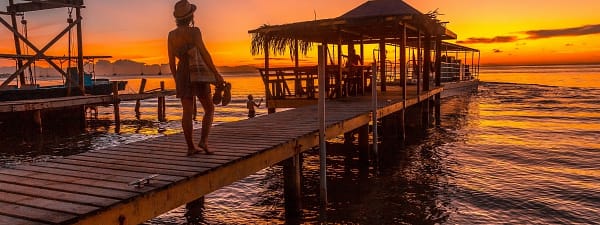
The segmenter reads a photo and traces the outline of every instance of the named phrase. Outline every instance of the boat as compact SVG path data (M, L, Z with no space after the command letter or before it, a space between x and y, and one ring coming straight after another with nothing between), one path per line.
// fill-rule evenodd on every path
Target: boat
M66 83L62 85L41 86L38 84L32 84L22 85L21 87L17 87L17 85L8 85L7 87L0 89L0 101L10 101L27 100L53 98L83 95L78 83L78 79L77 68L69 68L68 70L71 78L70 83ZM85 94L94 95L110 95L113 91L113 82L109 79L94 79L92 73L84 73L84 80ZM118 91L124 90L127 83L127 81L116 81Z

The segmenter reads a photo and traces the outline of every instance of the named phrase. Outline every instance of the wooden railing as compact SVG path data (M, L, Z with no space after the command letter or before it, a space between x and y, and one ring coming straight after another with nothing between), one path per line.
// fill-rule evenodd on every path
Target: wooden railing
M267 99L302 99L300 98L315 99L318 95L318 70L317 66L307 66L303 67L287 67L269 68L268 73L264 68L259 69L262 78L264 83L267 95ZM371 67L356 66L347 68L342 68L341 77L339 67L335 65L327 66L326 73L326 88L328 97L333 98L354 95L363 95L368 88L364 88L370 85Z

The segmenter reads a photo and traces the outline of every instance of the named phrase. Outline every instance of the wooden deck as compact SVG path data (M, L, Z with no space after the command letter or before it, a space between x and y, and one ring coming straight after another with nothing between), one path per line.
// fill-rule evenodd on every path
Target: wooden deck
M197 154L191 157L185 157L186 147L182 133L105 149L92 151L49 161L0 169L0 224L138 224L189 202L311 148L319 145L317 106L308 106L247 120L223 124L213 127L209 140L211 149L215 151L214 155ZM371 119L369 97L357 97L327 101L327 137L331 138L368 124ZM418 95L413 94L407 101L402 101L399 92L390 91L379 96L378 117L382 117L410 106L441 92L440 88ZM128 183L153 174L161 174L147 185L137 188ZM199 129L195 139L199 140Z
M112 95L89 95L85 96L79 96L65 97L46 99L22 100L18 101L0 101L0 113L9 112L17 112L39 110L60 108L85 105L98 104L111 104L115 101ZM156 92L137 94L125 94L119 95L119 101L141 100L165 96L174 95L175 91L154 91Z

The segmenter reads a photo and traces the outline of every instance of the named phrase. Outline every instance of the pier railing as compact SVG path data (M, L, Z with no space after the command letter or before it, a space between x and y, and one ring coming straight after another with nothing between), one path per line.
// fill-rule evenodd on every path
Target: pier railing
M272 99L316 99L318 95L318 70L317 66L305 66L303 67L284 67L270 68L266 70L263 68L259 69L266 90L267 100ZM340 68L336 65L331 65L326 67L326 86L327 96L330 98L349 96L363 95L368 88L364 88L370 85L371 68L368 66L357 66Z

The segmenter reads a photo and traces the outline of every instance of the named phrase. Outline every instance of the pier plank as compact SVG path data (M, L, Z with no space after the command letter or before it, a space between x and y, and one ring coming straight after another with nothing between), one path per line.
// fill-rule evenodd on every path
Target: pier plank
M151 187L147 187L143 189L137 189L133 190L127 185L133 178L123 179L119 182L114 179L114 176L109 179L99 179L100 174L95 174L95 176L89 176L85 177L77 176L73 176L66 174L52 174L45 171L41 172L34 172L22 170L0 170L0 175L11 175L17 177L38 179L43 180L69 184L90 186L93 187L110 189L119 190L127 192L135 192L139 193L151 190ZM76 190L78 186L73 186ZM95 191L91 194L98 193L98 192ZM112 197L115 193L110 193Z
M63 224L73 222L77 217L76 215L67 213L48 210L8 203L2 202L0 200L0 215L5 215L7 216L2 218L6 224L13 224L19 223L23 224L24 220L23 219L31 220L35 223L39 222L47 224ZM9 217L18 217L14 219Z
M82 204L99 207L106 207L119 202L119 200L110 198L99 197L62 191L58 191L47 189L41 188L37 188L30 186L20 185L2 182L0 182L0 186L2 186L2 191L38 197L48 199L68 202Z
M84 194L92 196L96 196L106 198L119 199L124 200L133 197L137 195L136 192L111 189L105 187L103 188L97 186L76 184L70 183L65 181L65 179L59 179L63 177L54 176L58 179L56 180L48 180L31 178L23 176L19 176L0 174L0 182L4 182L19 185L25 185L42 189L54 190L80 194ZM127 188L126 184L121 184L123 190L126 186ZM131 187L128 188L131 190Z
M99 209L98 207L71 203L29 196L5 192L0 190L0 198L3 202L11 203L43 209L48 210L52 210L61 212L65 213L82 215L90 212Z
M45 223L28 220L18 218L14 217L7 216L0 214L0 224L21 225L49 225L49 223Z
M25 170L46 171L53 171L53 173L61 174L62 173L67 173L67 171L72 171L77 174L83 173L96 174L96 173L105 175L114 176L118 175L123 176L134 178L139 178L146 177L152 174L155 174L155 172L140 172L134 171L124 170L113 168L105 168L91 167L87 165L66 164L47 162L43 164L38 164L35 166L21 167L17 167L17 169ZM174 182L179 181L186 178L186 176L179 176L175 175L161 174L161 176L156 180L160 180L168 182ZM130 182L131 180L127 181Z

